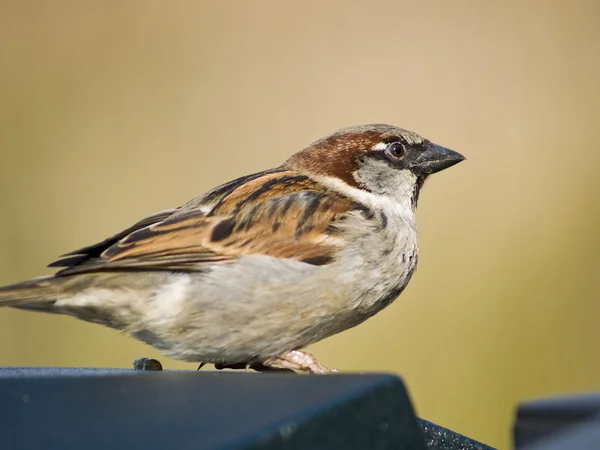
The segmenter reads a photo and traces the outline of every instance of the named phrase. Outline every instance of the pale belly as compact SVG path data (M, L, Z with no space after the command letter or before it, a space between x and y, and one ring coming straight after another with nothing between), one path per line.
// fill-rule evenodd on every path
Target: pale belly
M400 242L373 242L357 239L355 248L348 248L349 254L342 257L341 262L325 266L314 266L290 260L285 261L263 256L245 257L237 263L220 267L207 274L184 275L162 290L162 298L156 297L155 301L159 306L148 316L144 326L132 334L158 348L171 357L191 361L235 363L279 355L291 350L302 348L361 323L393 302L406 286L416 266L417 254L416 237L408 236Z

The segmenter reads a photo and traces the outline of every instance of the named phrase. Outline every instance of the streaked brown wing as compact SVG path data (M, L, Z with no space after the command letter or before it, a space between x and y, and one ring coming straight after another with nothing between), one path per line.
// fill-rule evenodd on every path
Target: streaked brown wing
M161 222L175 213L178 209L169 209L153 214L142 219L126 229L98 243L78 249L74 251L61 255L60 259L49 264L48 267L71 267L82 263L91 259L99 257L104 251L125 237L136 231L144 228L155 223Z
M335 234L334 223L355 206L352 201L326 190L320 185L305 177L289 171L282 171L274 173L267 173L240 185L220 197L208 214L197 209L179 212L161 221L129 234L108 248L97 258L64 270L61 274L69 274L103 270L138 269L171 270L204 270L210 264L232 261L242 255L261 254L298 260L317 265L327 264L333 259L335 250L344 243Z
M150 225L161 222L174 215L186 214L192 211L202 211L206 213L205 208L216 205L220 205L223 199L227 198L234 192L238 195L237 189L243 186L247 190L253 180L268 177L272 174L287 172L282 167L240 177L217 187L191 200L181 207L158 212L142 219L126 229L95 244L78 249L62 255L58 260L51 263L47 267L61 267L72 269L76 266L93 262L107 249L129 235ZM230 200L225 204L231 204Z

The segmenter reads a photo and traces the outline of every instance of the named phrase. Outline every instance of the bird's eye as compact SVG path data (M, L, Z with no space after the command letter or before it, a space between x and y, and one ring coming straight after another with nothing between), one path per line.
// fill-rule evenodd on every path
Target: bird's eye
M396 158L400 158L404 155L406 151L404 146L402 143L398 142L393 142L388 145L385 151L388 155L393 157Z

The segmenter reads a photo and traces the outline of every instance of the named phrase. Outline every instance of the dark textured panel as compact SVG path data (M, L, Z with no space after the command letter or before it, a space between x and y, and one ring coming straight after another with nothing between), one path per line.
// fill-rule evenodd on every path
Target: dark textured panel
M493 448L480 442L471 439L465 436L422 419L418 419L424 433L426 446L427 450L494 450Z

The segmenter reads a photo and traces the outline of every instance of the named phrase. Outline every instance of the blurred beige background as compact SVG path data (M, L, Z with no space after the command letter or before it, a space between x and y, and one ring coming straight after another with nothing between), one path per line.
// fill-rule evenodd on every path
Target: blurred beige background
M363 325L322 342L311 349L325 364L347 371L391 371L404 376L420 416L500 448L508 448L514 408L519 399L600 389L600 361L598 357L600 298L599 226L600 100L600 5L595 1L497 2L448 1L326 2L228 2L174 1L54 2L14 0L0 3L0 285L51 272L43 267L61 253L98 241L152 212L180 204L200 192L239 175L275 166L310 142L340 127L363 123L384 122L405 126L466 155L468 161L428 181L418 210L421 250L419 270L401 300ZM115 331L64 317L0 309L0 365L23 365L129 367L134 358L160 354ZM167 368L196 367L161 358Z

